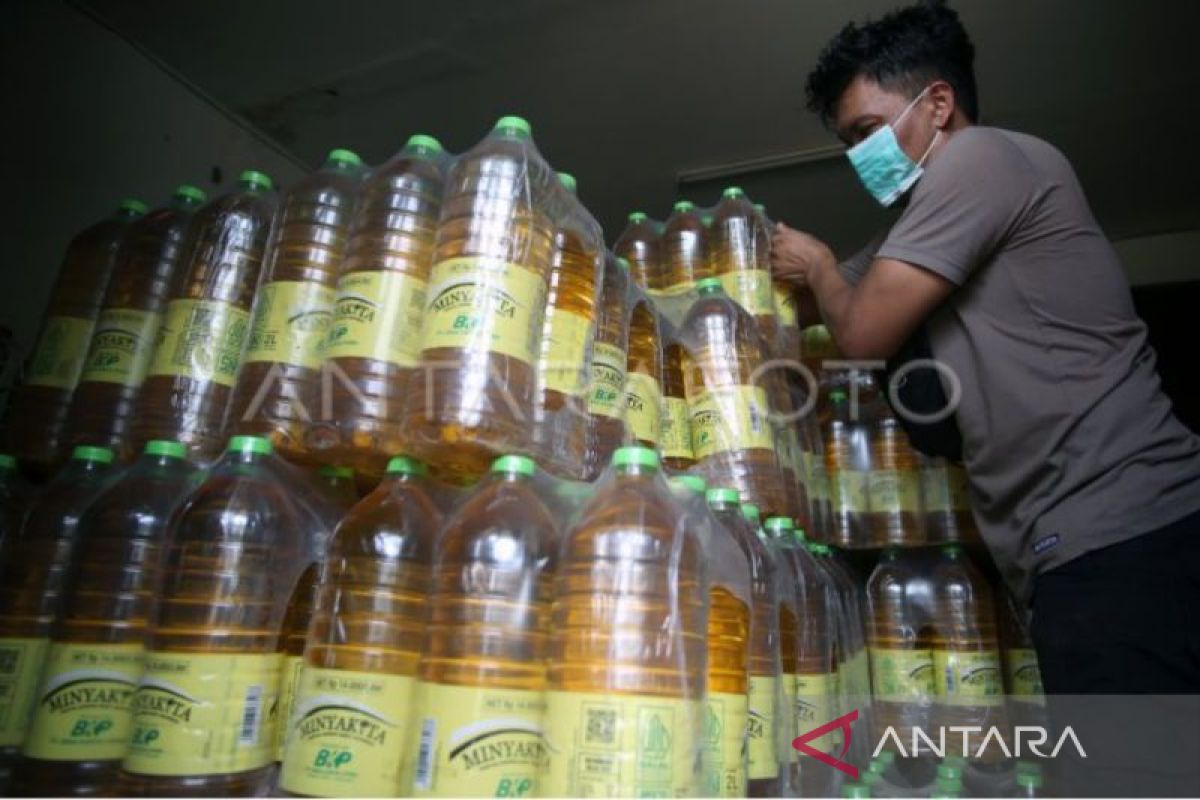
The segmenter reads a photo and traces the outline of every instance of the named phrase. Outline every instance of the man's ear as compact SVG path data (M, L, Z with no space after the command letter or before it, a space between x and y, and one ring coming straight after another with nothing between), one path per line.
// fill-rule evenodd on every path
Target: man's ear
M930 85L928 96L934 106L933 124L936 129L944 129L949 125L954 115L956 104L956 97L954 89L947 81L938 80Z

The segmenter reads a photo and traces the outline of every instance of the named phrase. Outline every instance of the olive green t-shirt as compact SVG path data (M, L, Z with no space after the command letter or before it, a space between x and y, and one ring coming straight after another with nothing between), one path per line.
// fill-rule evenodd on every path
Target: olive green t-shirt
M840 267L852 283L864 276L873 256L899 260L941 275L958 287L927 323L933 354L960 378L963 393L956 413L972 497L981 531L1007 582L1028 601L1036 576L1087 552L1150 532L1200 510L1200 440L1175 417L1170 400L1162 392L1145 324L1137 315L1118 255L1095 220L1071 165L1055 147L1032 136L987 127L971 127L955 133L931 161L894 226L878 241Z

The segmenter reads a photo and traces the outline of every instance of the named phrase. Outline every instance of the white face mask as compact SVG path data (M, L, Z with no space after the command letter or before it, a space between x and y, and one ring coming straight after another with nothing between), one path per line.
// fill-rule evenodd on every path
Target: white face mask
M891 123L881 127L857 145L847 150L847 155L865 187L883 206L890 206L916 183L923 174L923 164L940 137L941 131L937 130L929 146L918 162L913 162L900 146L895 133L895 127L926 94L930 87L926 87Z

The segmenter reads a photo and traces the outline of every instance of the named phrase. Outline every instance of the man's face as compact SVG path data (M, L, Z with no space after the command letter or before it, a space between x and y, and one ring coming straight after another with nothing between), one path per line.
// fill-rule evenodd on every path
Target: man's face
M837 137L849 147L856 145L883 126L894 122L911 102L912 98L902 93L886 90L871 78L860 74L851 82L838 100L835 110L834 129ZM919 160L929 146L936 132L933 122L933 101L927 94L909 112L894 129L898 141L903 150L915 161Z

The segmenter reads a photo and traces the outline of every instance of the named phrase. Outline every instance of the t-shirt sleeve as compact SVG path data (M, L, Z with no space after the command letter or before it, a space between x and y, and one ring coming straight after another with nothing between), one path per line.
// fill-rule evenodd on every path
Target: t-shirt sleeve
M865 246L847 259L839 263L838 268L843 277L852 285L858 284L868 270L878 251L888 234L888 230L884 229L873 235Z
M962 285L976 269L987 261L1035 204L1043 180L1017 145L998 132L979 129L967 129L959 133L929 167L913 191L909 204L877 252L877 257L899 260L927 269L958 285Z

